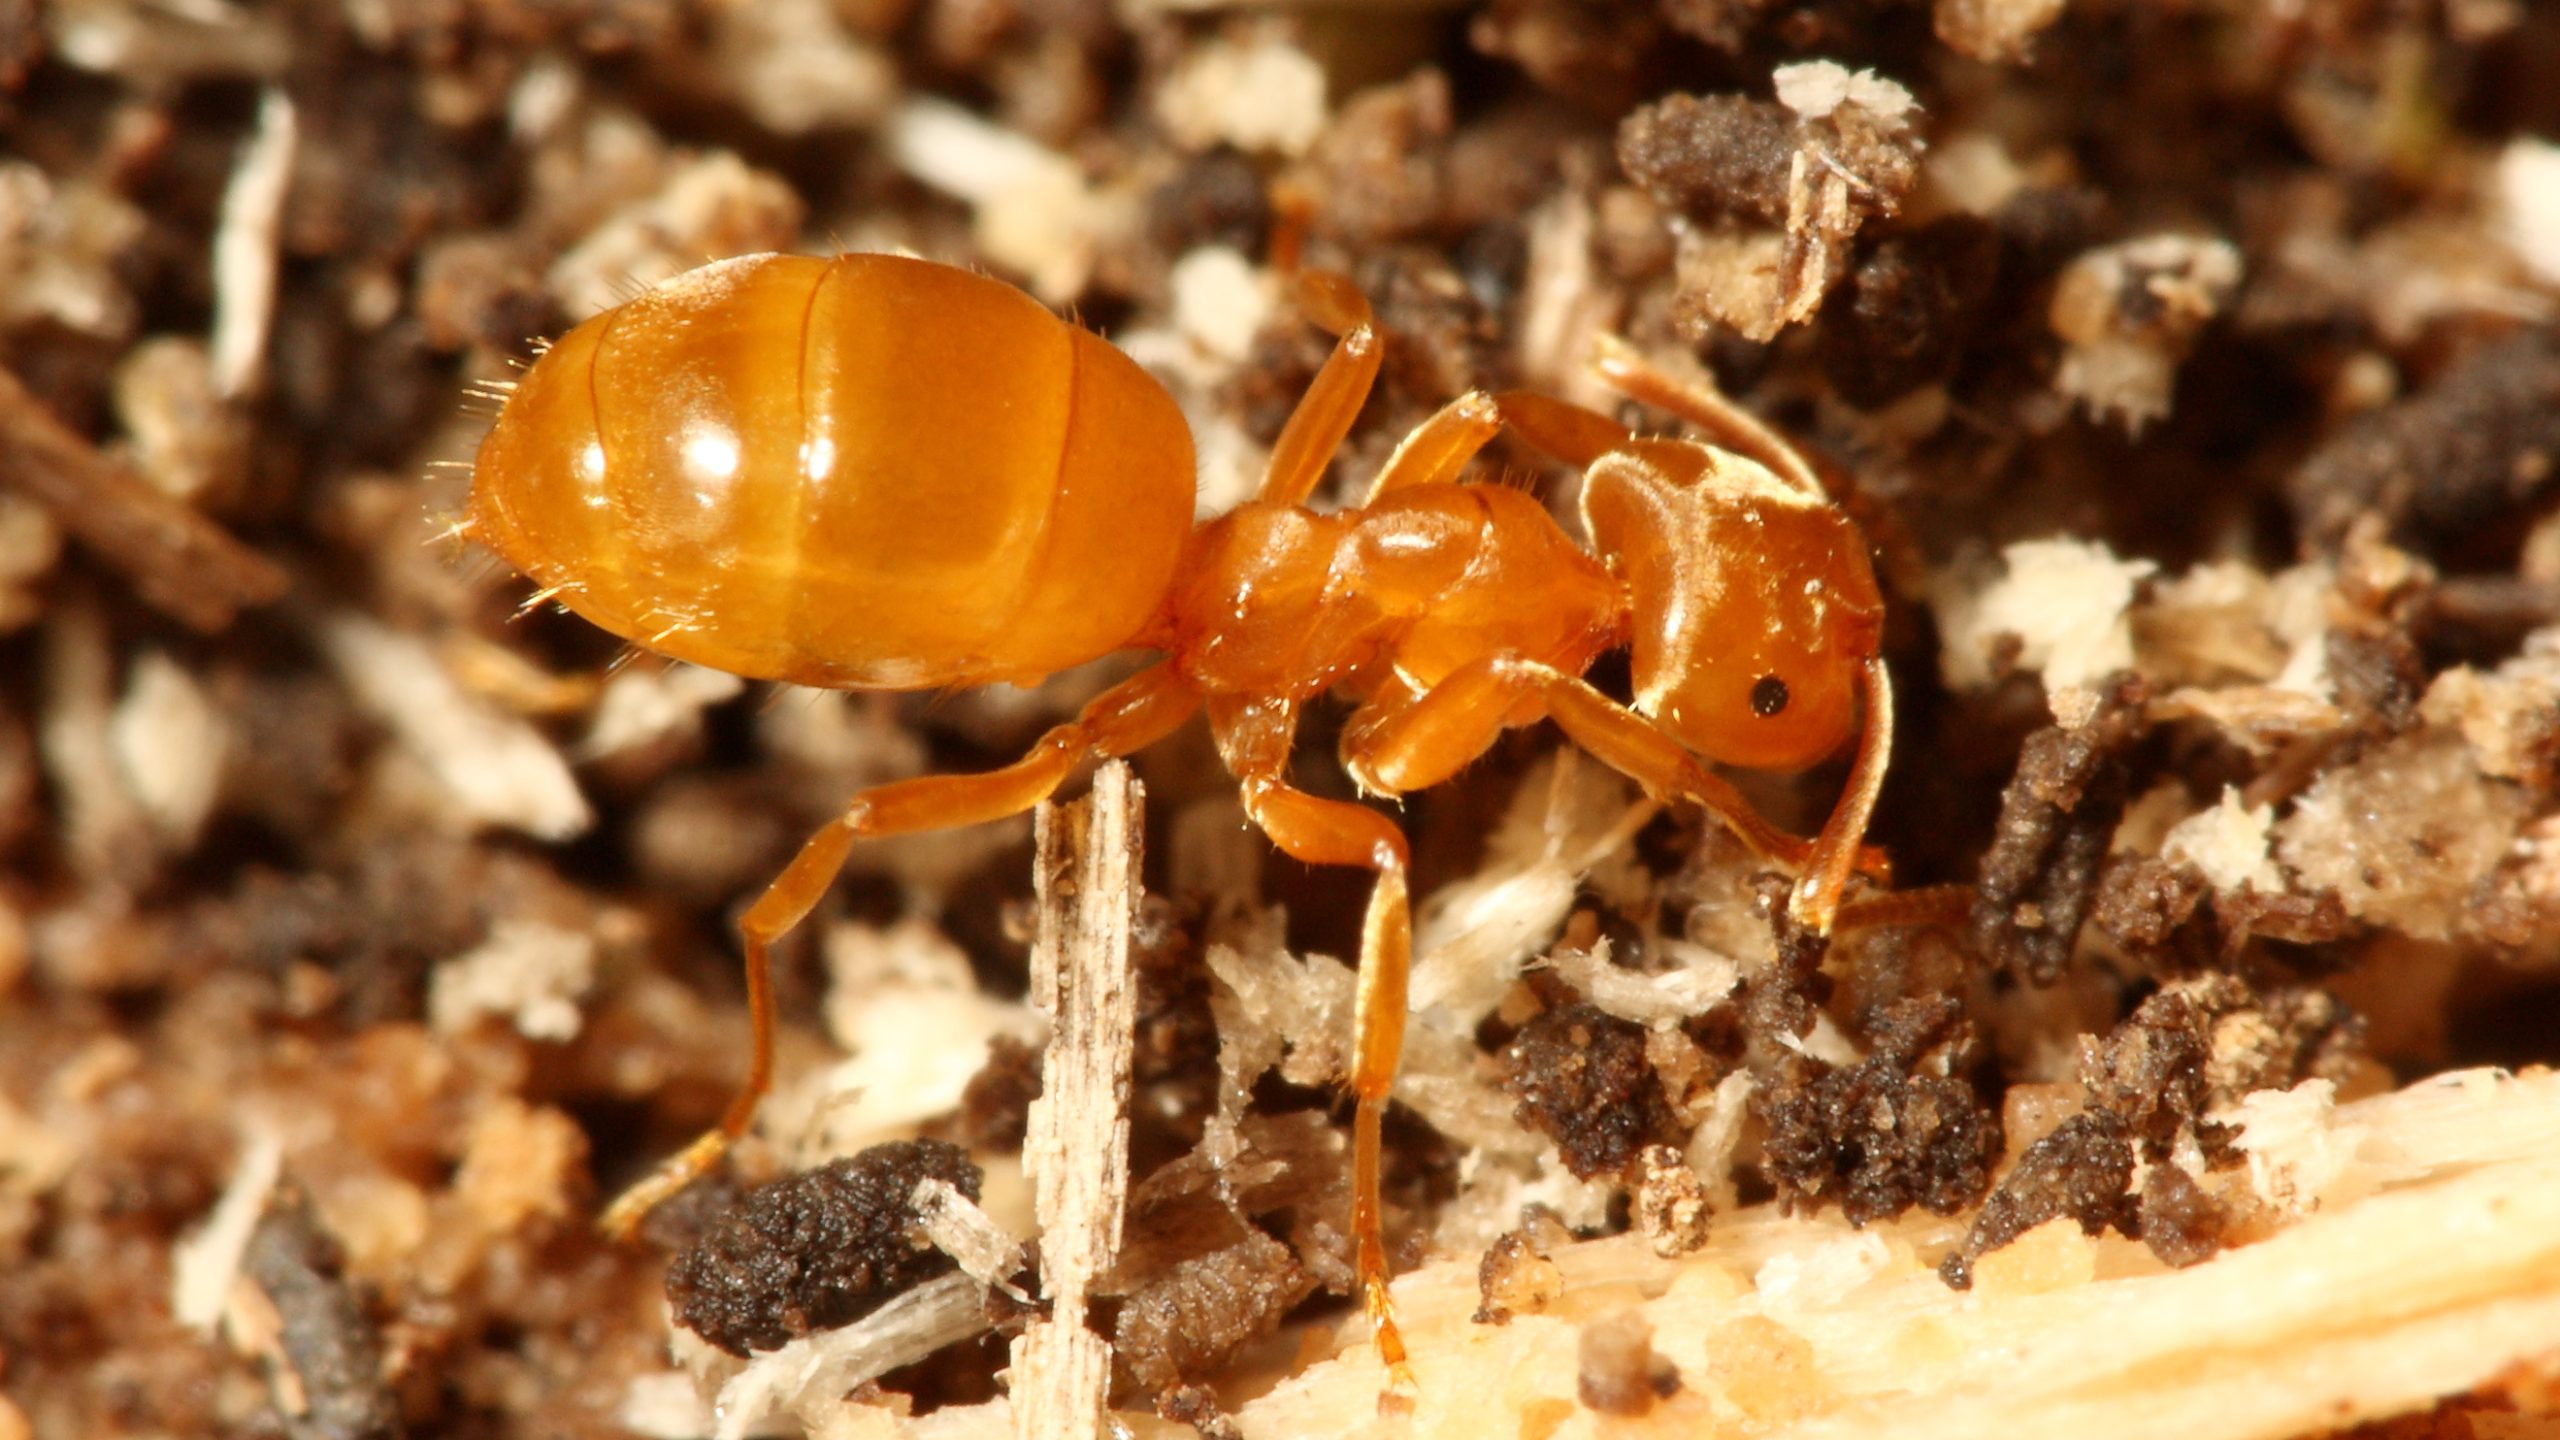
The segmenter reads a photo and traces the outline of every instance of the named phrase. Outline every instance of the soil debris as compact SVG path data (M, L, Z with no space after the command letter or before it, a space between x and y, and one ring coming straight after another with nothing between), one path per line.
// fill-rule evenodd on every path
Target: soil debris
M2003 797L1998 827L1981 867L1969 933L1989 963L2036 984L2050 984L2063 974L2075 951L2081 926L2096 902L2106 856L2131 788L2127 753L2146 731L2142 707L2147 691L2138 678L2121 677L2102 692L2095 713L2078 725L2055 724L2029 736Z
M919 1180L942 1179L973 1201L980 1197L983 1174L956 1145L930 1140L881 1144L850 1158L758 1188L721 1216L668 1266L667 1295L677 1323L734 1355L771 1350L810 1332L850 1324L896 1295L952 1269L954 1263L924 1236L912 1202Z
M1673 1145L1682 1140L1658 1075L1649 1062L1643 1028L1578 1001L1532 1019L1504 1052L1505 1088L1518 1099L1518 1120L1555 1140L1567 1170L1582 1179L1624 1171L1647 1145Z
M272 1362L271 1384L286 1434L294 1440L397 1440L408 1432L386 1369L383 1337L366 1301L347 1277L342 1249L317 1220L308 1199L288 1186L274 1197L250 1238L243 1271L275 1308L279 1354Z

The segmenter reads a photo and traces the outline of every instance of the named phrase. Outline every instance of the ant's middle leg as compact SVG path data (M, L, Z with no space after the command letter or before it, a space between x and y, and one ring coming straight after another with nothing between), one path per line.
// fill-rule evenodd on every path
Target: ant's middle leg
M1407 435L1376 476L1363 504L1372 504L1390 492L1418 485L1455 482L1475 456L1500 432L1505 416L1492 397L1481 391L1470 391L1445 405Z
M1373 385L1383 359L1383 344L1367 301L1347 278L1326 272L1307 272L1299 282L1300 304L1318 324L1339 336L1335 349L1297 404L1275 443L1257 499L1292 505L1305 503L1343 442Z
M1309 795L1287 784L1284 773L1298 718L1295 703L1212 697L1209 716L1223 758L1240 783L1246 811L1280 850L1307 864L1365 867L1377 874L1366 913L1359 961L1351 1083L1355 1098L1351 1225L1355 1272L1382 1361L1396 1390L1410 1392L1412 1380L1405 1347L1393 1316L1382 1220L1382 1119L1400 1060L1407 1015L1411 944L1407 842L1388 818L1363 806Z
M746 1131L772 1079L775 1018L770 969L770 947L800 923L823 897L853 846L863 840L984 823L1028 810L1050 795L1081 761L1091 757L1124 755L1147 746L1179 726L1199 707L1200 697L1169 664L1159 664L1115 685L1088 703L1074 720L1046 732L1020 761L993 771L972 775L930 776L879 785L856 796L839 816L813 836L739 921L753 1040L748 1073L718 1124L616 1199L600 1219L599 1227L612 1238L626 1238L649 1212L709 1170Z

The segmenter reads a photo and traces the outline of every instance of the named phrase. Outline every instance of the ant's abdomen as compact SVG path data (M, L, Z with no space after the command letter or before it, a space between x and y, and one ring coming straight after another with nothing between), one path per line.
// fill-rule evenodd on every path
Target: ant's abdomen
M754 256L703 267L576 327L532 368L501 414L476 464L471 523L479 536L569 606L605 628L662 653L741 674L835 687L920 688L1039 676L1120 648L1156 614L1191 520L1193 465L1188 430L1163 389L1118 351L996 280L901 256Z

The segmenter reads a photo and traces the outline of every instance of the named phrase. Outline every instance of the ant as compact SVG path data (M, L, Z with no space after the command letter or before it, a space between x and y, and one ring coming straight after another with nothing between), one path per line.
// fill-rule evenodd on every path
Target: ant
M1377 377L1384 345L1364 296L1338 275L1304 275L1301 304L1338 342L1279 435L1257 497L1195 528L1193 443L1173 399L1126 355L995 279L916 258L747 256L699 268L571 329L515 386L480 453L464 526L569 609L648 650L751 677L833 688L920 689L1030 680L1126 648L1160 653L1000 770L898 781L862 792L811 839L740 919L754 1045L747 1075L719 1124L613 1203L600 1223L617 1236L712 1166L747 1128L773 1072L770 947L808 916L858 841L992 820L1034 808L1083 761L1141 750L1204 710L1251 819L1289 856L1373 872L1357 973L1352 1239L1363 1301L1391 1376L1410 1378L1390 1301L1380 1213L1381 1121L1402 1045L1411 943L1405 836L1380 811L1299 791L1285 776L1302 707L1336 688L1361 699L1340 743L1346 769L1367 794L1391 797L1446 781L1512 727L1544 718L1657 797L1699 804L1766 859L1795 873L1790 918L1821 933L1840 923L1853 871L1884 879L1884 858L1862 842L1886 769L1894 707L1879 644L1885 607L1863 537L1796 450L1714 391L1674 380L1616 341L1595 358L1609 385L1700 425L1713 442L1638 436L1601 413L1524 393L1461 395L1405 437L1357 507L1327 514L1305 506ZM1845 794L1812 840L1776 829L1697 757L1757 769L1800 770L1837 752L1857 740ZM1584 550L1530 494L1461 476L1503 428L1583 472ZM1599 656L1631 650L1633 705L1615 702L1580 677ZM1917 892L1861 900L1849 924L1906 919Z

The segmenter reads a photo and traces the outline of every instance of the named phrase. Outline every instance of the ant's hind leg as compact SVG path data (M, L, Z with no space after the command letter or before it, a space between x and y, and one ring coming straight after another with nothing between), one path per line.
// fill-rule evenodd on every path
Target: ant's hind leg
M1307 272L1299 282L1300 304L1317 324L1339 336L1335 349L1301 398L1274 445L1258 499L1285 504L1302 504L1313 492L1371 390L1383 359L1383 345L1367 301L1347 278L1326 272Z
M1400 1330L1394 1319L1382 1222L1382 1120L1400 1060L1407 1014L1411 940L1407 842L1392 821L1365 806L1311 796L1287 784L1285 769L1297 722L1294 704L1212 698L1211 720L1223 758L1239 782L1247 813L1281 851L1307 864L1365 867L1376 874L1364 922L1357 985L1351 1083L1355 1098L1351 1223L1355 1276L1393 1390L1409 1395L1413 1382Z
M1092 700L1074 720L1050 730L1015 764L982 774L923 777L878 786L855 797L837 819L813 835L740 920L752 1037L749 1072L716 1126L614 1200L598 1222L608 1236L625 1239L651 1210L707 1172L746 1131L772 1078L775 1016L771 990L770 947L800 923L823 897L853 846L862 840L983 823L1031 809L1053 792L1079 762L1091 757L1124 755L1152 743L1184 722L1199 707L1200 696L1168 665L1156 665L1114 686Z

